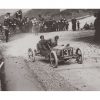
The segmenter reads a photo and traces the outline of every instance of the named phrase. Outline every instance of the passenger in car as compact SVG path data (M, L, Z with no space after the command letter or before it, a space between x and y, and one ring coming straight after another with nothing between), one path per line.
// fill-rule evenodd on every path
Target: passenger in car
M51 48L52 48L58 45L59 36L56 36L52 39L48 39L47 41Z

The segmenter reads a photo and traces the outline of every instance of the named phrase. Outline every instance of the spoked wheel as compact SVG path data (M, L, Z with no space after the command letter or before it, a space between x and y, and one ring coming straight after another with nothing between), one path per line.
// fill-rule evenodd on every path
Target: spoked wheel
M35 62L35 52L33 50L33 56L32 61Z
M30 61L35 62L35 52L31 49L30 48L31 51L28 50L28 57Z
M82 64L83 63L82 54L81 50L78 48L76 51L76 56L77 54L76 60L78 64Z
M58 64L58 59L56 54L55 51L51 51L50 56L50 63L53 68L57 68Z

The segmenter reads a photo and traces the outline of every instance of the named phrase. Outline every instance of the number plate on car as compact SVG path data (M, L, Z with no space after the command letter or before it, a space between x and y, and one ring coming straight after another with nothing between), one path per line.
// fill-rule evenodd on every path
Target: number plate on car
M73 49L65 49L64 52L64 56L72 56L73 54Z

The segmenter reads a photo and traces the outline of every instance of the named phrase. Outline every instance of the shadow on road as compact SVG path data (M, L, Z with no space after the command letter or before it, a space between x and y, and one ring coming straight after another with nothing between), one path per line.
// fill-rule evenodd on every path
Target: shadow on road
M68 66L65 67L65 66L62 68L60 67L55 70L61 71L72 70L87 70L85 69L90 70L90 69L93 70L95 69L100 70L100 67L98 66L94 67L94 66L85 67L83 66L76 66L78 67L74 66L73 67L71 66L66 67Z
M5 66L3 64L3 66L0 70L0 75L1 83L1 87L2 91L6 91L7 90L6 86L5 75Z
M58 66L61 66L74 64L77 62L73 61L69 60L71 61L64 62L64 61L58 63ZM38 61L45 63L46 64L50 64L50 61L48 60L46 60L42 58Z
M27 34L27 33L16 33L18 34L13 34L9 37L9 41L19 40L20 38L24 38ZM28 33L28 35L29 34L31 33Z
M94 37L95 36L90 36L86 37L74 38L73 41L80 42L88 43L92 45L100 46L100 41L96 41Z

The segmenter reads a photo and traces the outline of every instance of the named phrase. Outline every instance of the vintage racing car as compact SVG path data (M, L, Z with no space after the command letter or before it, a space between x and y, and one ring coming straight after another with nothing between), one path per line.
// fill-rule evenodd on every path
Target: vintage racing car
M78 48L71 47L70 44L66 44L68 45L58 45L54 47L49 49L50 50L44 51L44 54L41 54L43 53L35 49L34 52L34 59L35 61L35 56L43 56L48 60L50 61L50 65L55 68L56 67L57 67L59 62L66 62L70 59L77 59L75 60L78 64L82 64L83 63L82 54L81 50Z

